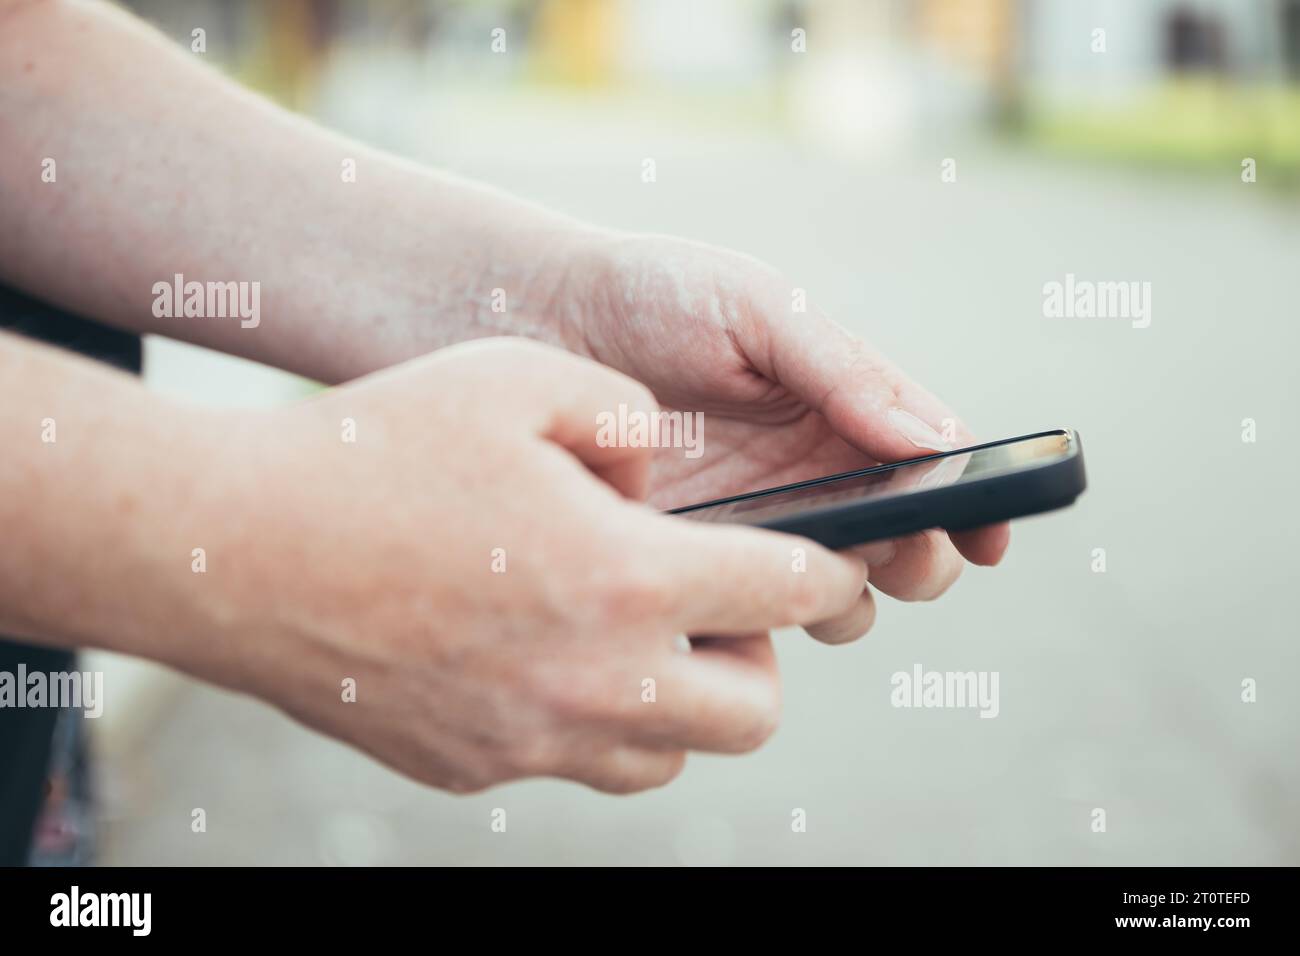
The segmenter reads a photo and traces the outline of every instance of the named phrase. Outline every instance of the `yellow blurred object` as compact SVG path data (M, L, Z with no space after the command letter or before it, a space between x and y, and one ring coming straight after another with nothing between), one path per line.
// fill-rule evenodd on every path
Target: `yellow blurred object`
M1013 51L1016 38L1016 25L1010 0L923 0L918 9L917 26L922 42L971 70L990 82L1003 82L1011 72Z
M245 63L241 79L292 109L303 110L309 107L322 65L325 31L319 21L322 9L310 0L278 0L274 3L256 5L252 8L260 22L255 32L260 40L254 52Z
M611 0L545 0L538 9L531 52L533 73L539 79L582 86L598 86L608 84L613 74L615 35L617 13Z

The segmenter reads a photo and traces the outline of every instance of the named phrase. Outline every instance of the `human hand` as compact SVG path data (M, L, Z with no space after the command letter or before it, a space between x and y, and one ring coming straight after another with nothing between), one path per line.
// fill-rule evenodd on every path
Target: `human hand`
M665 237L619 236L595 232L588 247L585 283L571 278L565 334L572 347L647 384L664 407L705 413L704 457L694 463L678 449L663 449L654 465L651 500L659 506L676 506L901 459L975 442L971 434L950 409L874 349L810 307L806 314L792 312L792 285L771 268L750 257L711 246ZM951 534L935 530L866 546L859 551L869 563L872 585L903 600L931 599L944 592L960 574L963 557L976 564L997 564L1010 541L1008 524ZM814 636L834 643L865 634L875 617L871 592L866 590L850 614L812 629Z
M514 340L485 340L437 352L258 418L233 418L219 464L235 497L205 533L217 572L204 575L204 617L177 666L264 698L311 727L343 739L418 780L460 792L527 775L565 776L611 792L663 784L679 771L687 750L741 751L756 747L776 725L780 695L768 628L832 619L857 601L866 572L863 563L798 538L743 527L710 527L665 516L639 502L648 481L649 449L597 446L595 416L620 404L653 411L650 392L617 372L546 346ZM793 572L792 549L805 549L807 571ZM345 418L355 424L355 443L339 440ZM341 699L347 678L355 681L355 703ZM682 650L683 634L700 637L688 654Z

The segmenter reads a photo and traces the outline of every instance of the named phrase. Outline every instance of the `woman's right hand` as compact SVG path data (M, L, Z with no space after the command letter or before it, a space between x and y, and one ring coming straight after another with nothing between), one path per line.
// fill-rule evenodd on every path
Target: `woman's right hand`
M856 603L863 589L866 565L805 540L746 527L706 525L660 514L642 503L652 449L598 446L596 422L600 412L656 410L650 391L620 373L562 351L521 340L497 339L456 346L355 381L292 407L229 419L229 433L207 444L221 478L195 493L223 496L207 529L184 528L185 539L211 539L199 616L171 662L202 677L261 696L314 729L344 740L418 780L461 793L532 774L565 777L608 791L633 791L665 783L678 773L688 750L741 752L761 744L779 720L779 684L768 629L831 619ZM688 652L682 634L700 638Z

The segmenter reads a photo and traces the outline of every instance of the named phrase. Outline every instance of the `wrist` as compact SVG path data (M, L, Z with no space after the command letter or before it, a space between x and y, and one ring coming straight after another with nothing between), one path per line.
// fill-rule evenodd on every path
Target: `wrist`
M101 500L98 523L106 529L114 572L103 583L102 603L84 623L88 644L148 658L197 676L229 685L235 682L223 679L222 662L246 656L250 634L244 610L235 596L247 558L249 531L260 518L248 503L256 499L259 472L249 451L267 413L242 409L239 413L188 406L149 396L147 414L140 415L140 430L108 464L102 476L118 507L112 510ZM114 517L104 522L105 510Z
M285 474L276 447L289 440L294 424L286 419L288 409L238 410L184 409L175 433L176 489L154 516L160 525L148 549L156 569L157 596L172 624L153 627L156 643L142 653L179 670L224 686L252 692L266 683L267 673L286 657L280 636L274 629L276 604L282 591L306 574L293 563L307 560L294 547L305 536L283 520L287 495L307 495L313 478Z
M460 342L491 336L522 336L568 348L576 344L594 270L609 260L604 250L611 233L487 187L422 170L396 169L378 185L367 215L349 225L361 238L357 245L363 252L333 270L335 277L293 304L299 333L293 353L274 357L274 363L334 385Z

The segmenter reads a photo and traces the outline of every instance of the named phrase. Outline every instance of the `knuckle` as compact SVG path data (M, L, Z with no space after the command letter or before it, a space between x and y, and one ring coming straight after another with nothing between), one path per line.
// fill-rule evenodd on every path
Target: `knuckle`
M932 600L941 596L949 590L961 576L962 566L954 562L949 562L949 567L937 581L936 585L928 595L927 599Z
M588 676L575 675L570 669L541 667L534 674L534 695L544 720L559 728L602 716L604 709L600 693L601 681ZM535 739L529 739L519 748L534 760L541 760L544 743Z
M874 382L877 387L884 390L883 398L895 407L903 407L906 403L907 382L902 373L865 342L855 337L849 351L848 362L851 374L855 379Z
M494 780L484 775L473 773L461 773L449 778L442 783L442 788L455 795L471 795L483 792L493 785Z
M556 741L551 735L543 733L528 734L509 748L506 761L513 775L518 776L533 776L547 774L559 764L560 752Z
M857 623L857 634L855 639L865 636L871 630L875 623L877 613L875 600L870 596L870 592L864 592L864 605Z
M880 355L863 340L855 336L850 339L847 345L845 360L849 371L854 377L878 379L897 392L897 383L889 380L894 377L888 375L881 362Z
M654 414L660 410L659 403L649 388L638 381L626 378L628 391L627 400L630 408L650 414Z
M671 606L672 594L665 577L647 563L631 566L626 563L622 567L604 577L594 589L595 608L600 619L605 622L620 624L659 620L666 616Z
M667 785L679 776L685 764L686 753L681 751L660 755L648 761L639 760L635 766L624 766L615 771L606 765L583 776L583 782L601 792L618 795L632 794Z
M769 689L767 697L755 711L753 716L737 739L737 752L746 753L754 751L764 744L775 732L780 725L781 707L778 690L772 685Z
M753 720L738 739L737 744L737 753L748 753L756 750L769 740L779 726L779 713L776 709L772 710Z
M626 795L636 793L647 788L638 781L625 777L610 778L610 777L597 776L582 780L590 787L602 793L613 795Z
M866 592L855 608L839 616L811 625L807 628L809 634L819 641L830 644L845 644L859 639L868 633L874 623L875 615L875 605Z
M685 751L680 751L672 754L662 763L660 770L650 786L659 787L665 786L677 779L681 774L685 767L687 756Z
M821 589L814 577L808 573L790 573L786 588L784 600L786 619L783 623L792 624L802 623L814 619L822 608L822 596Z
M944 594L960 576L962 565L961 560L954 560L956 556L946 538L937 532L925 532L918 540L923 550L923 555L919 561L913 595L916 600L933 600Z
M643 777L626 772L612 773L599 771L588 775L585 781L588 785L601 792L614 795L622 795L636 793L648 788L648 785Z
M509 372L524 373L537 370L544 374L572 373L572 365L580 361L576 356L545 343L517 337L499 336L477 340L454 348L464 347L469 350L469 363L465 371L477 375L481 371L490 371L493 377Z
M521 358L533 358L549 354L554 354L554 350L539 342L529 339L506 336L496 336L481 340L485 352Z

